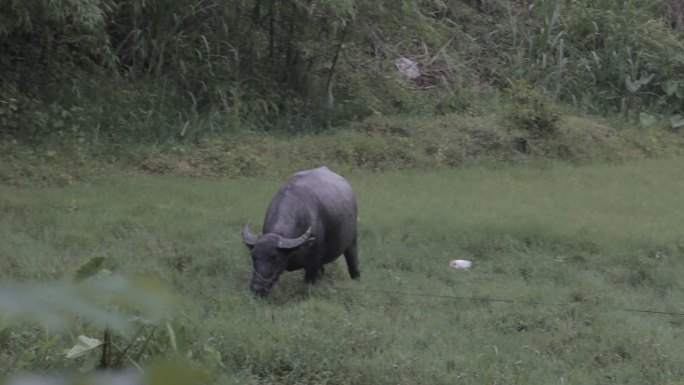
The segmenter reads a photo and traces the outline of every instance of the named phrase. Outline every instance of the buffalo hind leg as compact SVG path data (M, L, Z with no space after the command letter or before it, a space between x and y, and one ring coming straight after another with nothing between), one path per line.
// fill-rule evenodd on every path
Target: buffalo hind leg
M345 258L347 265L349 274L352 279L356 279L360 278L360 274L358 257L357 250L357 243L355 238L352 244L344 253Z

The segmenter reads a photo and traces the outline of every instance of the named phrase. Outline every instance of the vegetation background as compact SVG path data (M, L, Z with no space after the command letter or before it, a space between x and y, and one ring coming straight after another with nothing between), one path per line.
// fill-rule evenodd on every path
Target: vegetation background
M571 116L589 114L614 119L607 125L624 133L623 126L653 127L656 140L664 132L677 132L684 123L684 51L682 45L682 1L635 0L549 1L519 0L428 1L300 0L133 0L127 1L99 0L35 1L1 0L0 21L0 133L2 137L2 181L22 176L62 184L100 171L88 169L114 163L160 171L199 168L214 174L254 176L271 165L260 154L282 150L291 137L345 131L352 148L335 156L335 149L324 146L326 159L373 168L376 162L366 158L398 157L403 166L415 166L398 154L388 155L384 151L405 151L417 141L410 138L414 125L395 126L402 118L386 121L382 117L413 115L416 128L440 126L444 130L418 151L445 165L459 164L468 153L511 147L510 141L552 136L556 131L577 132L590 143L615 134L609 129L587 129L586 121L573 121ZM298 149L309 151L313 141L302 141ZM564 157L568 151L557 148L546 151ZM189 148L202 150L189 156L178 152ZM439 115L440 123L426 122ZM472 141L478 146L464 151ZM566 130L555 127L565 121Z
M681 157L684 147L684 0L73 0L0 0L0 235L0 277L5 285L0 288L0 375L34 372L90 372L97 367L130 367L146 375L151 383L392 383L676 383L683 378L677 344L683 323L678 315L647 316L620 310L625 308L681 310L682 300L678 279L684 247L680 232ZM236 234L246 217L258 220L275 188L291 171L326 164L348 176L360 195L363 280L357 287L347 282L341 268L332 268L328 279L314 289L301 285L296 274L287 275L271 301L259 301L245 291L250 269ZM390 295L375 290L522 300L512 305ZM451 257L474 259L476 268L462 275L444 268ZM563 303L560 308L524 302Z

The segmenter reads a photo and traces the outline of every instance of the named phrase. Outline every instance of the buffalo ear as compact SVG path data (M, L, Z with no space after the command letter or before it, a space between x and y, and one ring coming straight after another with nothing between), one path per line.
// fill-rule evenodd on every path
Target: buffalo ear
M310 237L303 243L302 247L307 248L311 246L315 243L316 239L315 237Z
M250 250L254 247L257 242L258 237L251 233L249 228L251 223L249 220L242 230L241 233L243 241L245 244Z

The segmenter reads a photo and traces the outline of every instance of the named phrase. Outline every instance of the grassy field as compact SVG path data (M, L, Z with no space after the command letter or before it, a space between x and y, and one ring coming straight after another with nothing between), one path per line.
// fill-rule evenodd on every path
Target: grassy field
M285 274L269 299L261 300L248 291L252 264L239 236L240 227L250 218L259 229L266 206L282 179L201 179L185 177L115 174L96 184L76 184L60 188L0 187L0 280L30 282L71 277L78 267L95 255L106 257L105 267L124 275L152 274L167 282L184 302L182 313L172 320L182 342L183 356L209 369L214 383L306 384L679 384L684 377L683 316L634 312L626 309L684 312L684 296L680 277L684 275L684 212L681 208L684 174L680 159L576 167L553 162L429 171L354 172L346 175L356 190L359 203L361 281L350 281L342 258L328 267L326 278L312 288L304 284L302 271ZM8 345L30 351L43 337L19 341L0 332L0 367L7 365L9 374L29 370L57 370L74 365L63 360L63 350L73 345L74 336L66 333L50 347L51 355L9 355ZM470 259L474 266L465 272L448 269L449 259Z

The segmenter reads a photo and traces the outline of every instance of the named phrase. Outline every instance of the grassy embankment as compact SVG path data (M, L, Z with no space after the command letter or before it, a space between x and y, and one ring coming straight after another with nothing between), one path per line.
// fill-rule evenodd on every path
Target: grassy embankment
M107 181L112 173L185 175L195 177L252 177L283 178L295 170L315 167L325 164L342 171L365 170L380 171L395 170L449 168L477 164L525 163L540 159L552 159L578 164L658 158L684 154L684 138L681 133L659 127L641 128L627 125L624 121L607 121L594 117L584 117L568 112L560 114L552 134L537 136L522 129L511 129L500 102L493 102L493 111L484 113L487 103L481 101L470 116L455 114L440 116L390 116L376 117L322 134L293 136L244 131L226 135L208 135L195 140L178 140L155 145L146 143L119 145L107 142L100 143L69 137L58 137L29 144L6 140L0 144L0 183L18 186L36 185L49 186L63 186L79 182ZM523 137L526 141L525 146L520 145ZM514 111L516 106L507 106Z
M0 247L2 279L29 281L69 277L82 264L95 255L106 257L105 267L123 274L153 273L170 284L185 301L184 315L172 320L192 358L213 370L217 382L365 384L463 383L676 384L683 378L681 340L684 317L619 311L626 308L682 312L684 305L680 276L684 275L681 196L684 187L681 160L652 160L609 165L575 166L554 162L486 167L474 166L453 170L385 172L354 171L346 173L357 192L360 208L360 255L363 271L360 283L349 280L342 259L334 263L321 283L311 288L303 284L301 272L285 274L269 301L257 299L247 289L252 266L237 232L249 217L259 224L268 201L280 182L278 178L205 180L174 176L112 175L103 183L51 188L1 186ZM25 352L10 370L54 370L79 363L61 358L62 349L72 346L74 337L64 334L43 351L43 336L24 333L20 339L5 336L4 365L15 359L8 348ZM394 291L539 302L558 305L495 302L385 294L375 291ZM474 261L470 271L449 270L448 261L457 257ZM216 365L216 350L225 368Z

